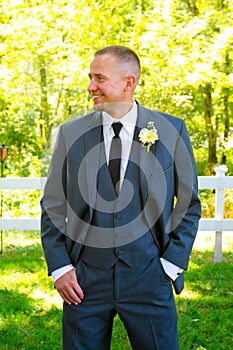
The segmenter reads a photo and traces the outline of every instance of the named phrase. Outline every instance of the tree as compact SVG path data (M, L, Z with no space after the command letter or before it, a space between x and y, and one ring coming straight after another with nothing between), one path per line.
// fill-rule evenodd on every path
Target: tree
M92 106L87 93L89 63L94 52L104 45L121 44L130 46L140 55L142 66L142 78L136 92L136 98L145 105L185 119L194 147L203 148L202 154L208 160L210 172L214 164L218 161L229 162L227 144L232 128L233 99L232 94L233 68L233 9L230 1L217 0L204 2L192 0L159 0L155 2L130 0L104 1L99 0L94 3L89 0L79 2L74 0L49 1L45 0L32 1L20 0L13 4L10 0L5 0L1 7L0 20L2 27L0 39L0 65L2 70L0 88L0 111L2 119L0 141L11 144L11 163L19 174L30 174L30 159L42 159L50 148L54 131L61 122L85 113ZM44 167L47 162L45 157Z

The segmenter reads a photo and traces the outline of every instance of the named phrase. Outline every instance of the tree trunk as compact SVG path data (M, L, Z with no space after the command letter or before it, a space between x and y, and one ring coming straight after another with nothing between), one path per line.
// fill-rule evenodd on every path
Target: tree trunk
M228 139L230 128L230 120L229 103L230 89L227 87L223 89L223 93L224 97L223 96L224 110L224 136L223 141L222 158L221 160L222 164L226 164L227 158L225 153L227 142L228 144ZM229 52L226 52L225 60L226 74L227 75L229 75L229 69L231 65L230 62Z
M51 144L52 132L52 127L50 121L50 106L48 102L47 89L47 75L46 70L44 66L43 65L40 69L40 77L41 97L40 114L41 122L43 123L42 126L41 131L42 129L42 135L41 135L44 139L45 140L44 145L45 145L45 149L49 149Z
M224 92L224 133L223 142L221 163L226 165L227 158L225 153L227 142L228 144L228 139L230 127L230 123L229 108L229 91L228 87Z
M203 96L204 115L206 128L207 137L208 145L208 168L211 175L214 171L214 166L216 165L217 161L217 145L216 147L217 139L217 127L216 120L214 120L213 111L212 100L211 85L212 84L208 83L206 85L202 86Z

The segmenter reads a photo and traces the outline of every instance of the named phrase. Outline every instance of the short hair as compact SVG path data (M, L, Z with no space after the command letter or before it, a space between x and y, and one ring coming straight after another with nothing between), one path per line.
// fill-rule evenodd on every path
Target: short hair
M94 57L104 55L108 55L106 54L112 55L116 57L117 61L123 64L128 64L134 73L138 83L138 81L140 77L140 70L141 70L140 66L140 62L139 58L135 52L129 48L125 46L119 45L114 45L112 46L108 46L101 49L97 51L94 55Z

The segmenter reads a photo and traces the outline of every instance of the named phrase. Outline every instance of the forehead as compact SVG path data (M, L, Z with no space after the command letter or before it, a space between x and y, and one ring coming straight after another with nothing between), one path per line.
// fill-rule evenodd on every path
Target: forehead
M110 62L112 63L116 61L116 57L112 55L108 54L102 54L104 55L100 55L94 56L92 62L91 60L91 65L95 65L108 64Z
M94 57L90 65L90 73L93 74L102 74L118 72L119 73L120 64L117 61L115 56L107 54L103 55L102 55Z

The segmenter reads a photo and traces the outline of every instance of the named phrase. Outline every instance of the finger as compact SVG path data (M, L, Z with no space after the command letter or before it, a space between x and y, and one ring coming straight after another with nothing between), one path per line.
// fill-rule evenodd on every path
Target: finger
M81 303L82 299L79 296L75 291L74 289L70 289L65 292L67 292L66 294L66 298L72 303L77 305L77 304Z
M74 291L80 299L83 299L84 295L83 291L79 283L78 284L77 274L76 276L76 271L74 270L73 269L70 273L70 277L71 277L69 281L69 285Z
M73 304L77 305L82 302L81 301L81 300L73 290L72 289L70 290L58 290L59 293L62 298L65 302L69 304Z
M78 283L76 282L73 288L74 292L78 295L81 300L84 298L84 293L82 289Z
M70 305L71 305L71 301L68 299L66 297L64 293L60 291L58 291L61 297L64 301L65 302Z

